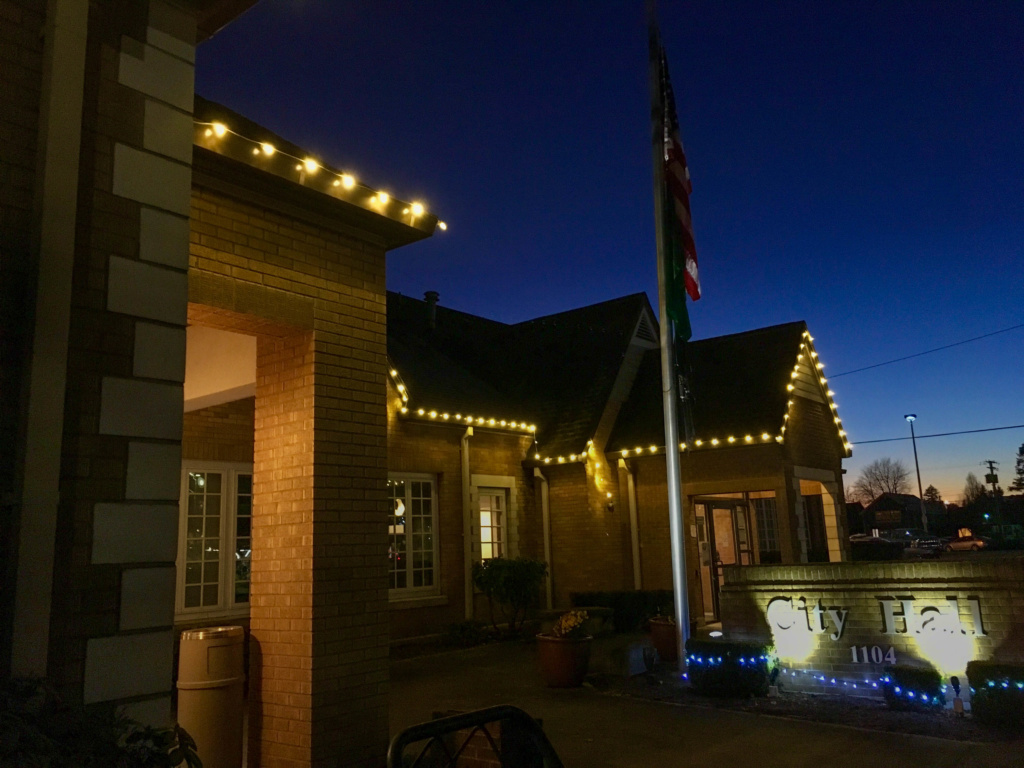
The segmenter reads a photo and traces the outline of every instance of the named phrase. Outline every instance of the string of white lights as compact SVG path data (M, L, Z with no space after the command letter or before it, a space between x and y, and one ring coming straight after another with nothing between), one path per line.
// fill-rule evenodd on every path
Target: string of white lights
M409 216L415 219L428 213L421 202L408 203L392 198L388 192L374 189L358 182L354 174L347 172L339 172L321 164L318 160L310 156L300 157L291 154L266 141L262 141L248 137L228 127L225 123L218 121L195 121L195 123L207 139L221 139L229 134L251 144L251 155L264 158L285 157L295 161L294 170L305 176L310 176L322 172L327 175L335 177L331 186L345 190L353 190L357 187L370 193L370 201L384 211L393 204L402 206L400 215ZM447 229L447 223L439 220L436 226L443 231Z

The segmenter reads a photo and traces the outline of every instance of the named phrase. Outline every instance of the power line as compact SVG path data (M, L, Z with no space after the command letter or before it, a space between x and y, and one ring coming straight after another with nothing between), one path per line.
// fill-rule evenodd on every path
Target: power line
M916 439L922 439L958 435L980 433L1004 430L1024 428L1024 424L1018 425L1013 425L990 428L923 435L917 435ZM893 438L860 441L854 441L850 443L853 445L860 445L876 443L911 440L911 437L897 437Z
M1014 330L1024 328L1024 323L965 340L942 346L922 352L909 355L884 362L867 366L836 374L831 374L829 378L835 378L865 371L903 361L962 345Z

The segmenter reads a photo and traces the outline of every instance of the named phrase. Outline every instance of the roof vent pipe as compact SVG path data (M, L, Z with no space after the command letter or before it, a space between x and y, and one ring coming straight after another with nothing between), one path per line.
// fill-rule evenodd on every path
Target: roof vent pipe
M436 326L436 309L439 298L439 293L436 291L426 291L424 296L427 307L427 318L428 326L432 331Z

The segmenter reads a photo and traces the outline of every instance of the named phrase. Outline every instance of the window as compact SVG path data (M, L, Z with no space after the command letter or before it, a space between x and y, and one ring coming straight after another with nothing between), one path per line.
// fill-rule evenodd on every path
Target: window
M389 585L392 596L410 596L420 593L435 593L437 589L436 564L437 560L436 505L433 478L427 475L393 475L388 481L391 510L389 518Z
M759 563L781 563L781 552L778 534L778 524L776 502L774 497L768 498L752 498L751 502L753 506L757 523L759 558Z
M505 543L506 539L506 519L505 510L506 506L505 493L503 489L481 489L479 493L479 514L480 554L481 560L485 560L500 557L507 555Z
M248 612L251 556L252 486L252 469L250 465L196 464L183 467L178 562L177 610L179 616L211 617L218 615L243 615Z

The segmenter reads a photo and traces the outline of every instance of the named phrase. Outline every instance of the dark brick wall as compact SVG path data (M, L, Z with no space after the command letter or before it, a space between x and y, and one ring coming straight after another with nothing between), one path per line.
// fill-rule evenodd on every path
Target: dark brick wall
M114 195L112 189L114 144L121 142L137 147L142 145L144 95L118 83L118 58L123 36L144 41L149 3L94 2L90 4L86 53L75 251L74 255L60 488L49 655L50 678L73 699L81 696L87 639L118 633L121 566L91 564L93 508L96 503L124 501L128 438L99 434L101 380L105 376L132 377L134 319L107 310L107 265L111 254L137 258L140 203Z
M14 498L20 473L21 415L25 400L24 390L33 316L31 300L34 271L31 252L32 232L32 209L42 71L43 41L41 35L46 5L45 0L4 0L0 5L0 91L3 95L3 107L0 111L0 362L0 534L0 617L0 678L9 673L14 589L17 560L17 505Z
M787 454L795 465L833 470L838 470L841 462L841 446L831 410L827 404L796 396L787 425L785 446Z

